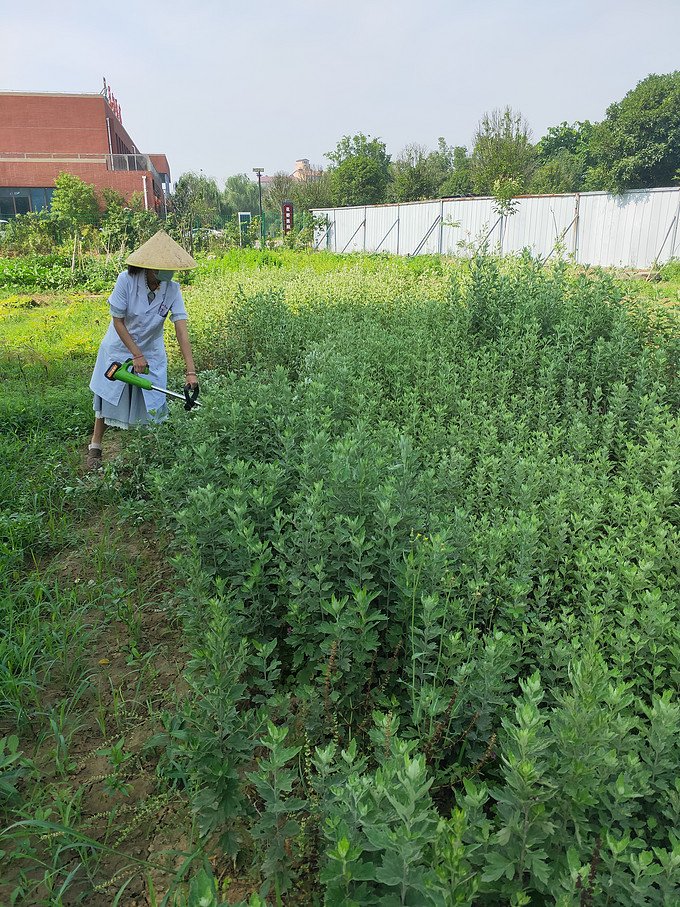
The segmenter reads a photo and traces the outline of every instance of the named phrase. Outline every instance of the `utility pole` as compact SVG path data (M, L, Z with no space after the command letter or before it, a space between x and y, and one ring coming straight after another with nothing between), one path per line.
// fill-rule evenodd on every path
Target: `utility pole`
M253 168L253 172L257 173L259 197L259 211L261 226L261 249L265 249L264 223L263 218L262 203L261 180L261 175L265 169L261 167L257 167Z

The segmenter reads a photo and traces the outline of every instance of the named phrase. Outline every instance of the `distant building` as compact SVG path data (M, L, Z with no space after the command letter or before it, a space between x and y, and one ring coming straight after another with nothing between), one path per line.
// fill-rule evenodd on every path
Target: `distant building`
M146 208L161 214L165 212L165 196L170 190L170 167L164 154L142 154L122 124L120 107L105 84L104 90L99 94L0 92L0 217L5 218L49 207L56 177L62 172L73 174L100 191L108 186L128 198L135 192L141 193Z
M296 181L310 182L321 178L323 171L310 170L309 159L297 159L294 170L289 176ZM261 180L262 187L270 185L274 182L275 178L271 176L262 175Z
M298 181L309 182L321 179L322 171L310 170L309 159L300 159L296 161L295 169L291 175L292 178Z

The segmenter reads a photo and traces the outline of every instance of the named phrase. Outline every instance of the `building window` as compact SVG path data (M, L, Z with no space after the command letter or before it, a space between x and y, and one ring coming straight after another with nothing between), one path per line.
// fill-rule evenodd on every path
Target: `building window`
M55 188L11 188L0 187L0 217L6 218L30 212L38 212L50 208L51 202Z
M30 188L31 211L38 212L49 207L49 202L51 199L52 190L47 190L42 188ZM46 197L48 191L50 192L50 199Z
M30 194L28 188L12 189L16 214L27 214L30 210Z
M12 189L0 187L0 217L14 217L15 213L14 205L12 195Z

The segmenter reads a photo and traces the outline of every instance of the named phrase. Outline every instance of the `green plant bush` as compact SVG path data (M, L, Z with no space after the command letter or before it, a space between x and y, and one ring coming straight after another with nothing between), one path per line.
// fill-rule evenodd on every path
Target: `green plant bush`
M319 863L327 903L474 903L636 904L642 896L670 905L679 864L676 730L679 644L677 583L680 427L671 340L631 318L618 285L606 274L571 275L562 263L546 269L528 257L504 264L483 256L454 271L442 292L441 275L396 264L388 293L376 293L390 264L381 260L336 271L334 297L319 277L284 281L278 290L240 287L219 320L209 275L191 301L199 312L203 292L210 321L195 326L197 356L215 356L234 370L204 381L208 395L200 417L157 436L152 493L173 527L186 624L198 650L205 650L206 602L221 615L246 655L228 658L238 699L221 735L213 717L207 725L226 765L243 764L249 753L229 740L259 739L248 732L256 702L272 723L265 748L281 747L280 784L265 761L250 777L258 792L260 818L241 834L243 847L252 834L265 897L272 885L282 892L308 862ZM222 689L204 673L199 703ZM286 848L280 838L284 813L293 844Z
M76 288L93 292L100 292L112 289L118 274L124 266L120 255L109 258L96 259L90 256L83 256L74 263L67 253L53 253L45 255L35 254L12 258L0 258L0 283L7 289L35 292L61 291Z

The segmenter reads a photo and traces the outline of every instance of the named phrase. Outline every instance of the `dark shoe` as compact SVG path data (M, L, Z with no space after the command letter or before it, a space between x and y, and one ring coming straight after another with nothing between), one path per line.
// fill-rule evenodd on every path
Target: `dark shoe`
M87 463L87 467L90 471L98 468L102 466L102 451L96 448L88 449Z

